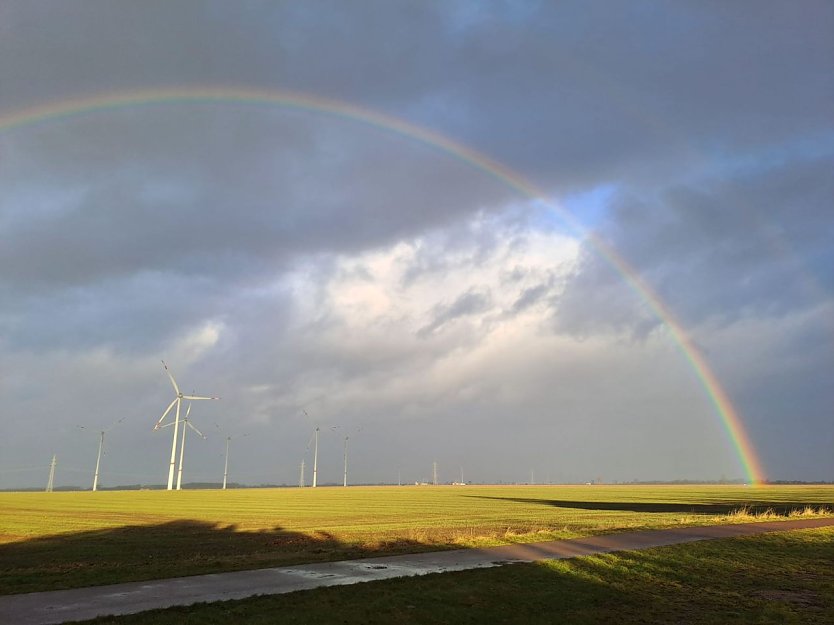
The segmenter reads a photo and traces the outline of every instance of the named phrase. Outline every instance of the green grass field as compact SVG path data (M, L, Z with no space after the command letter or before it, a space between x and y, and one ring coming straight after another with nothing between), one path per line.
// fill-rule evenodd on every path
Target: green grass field
M91 585L364 556L564 538L631 529L750 520L749 514L733 514L741 507L754 514L770 510L782 515L808 507L834 509L834 487L646 486L527 486L415 487L411 486L211 491L143 491L51 493L0 493L0 593L13 593Z
M569 623L577 625L611 623L622 625L684 623L696 625L755 623L761 625L822 625L834 623L834 528L786 532L579 558L385 581L147 612L137 615L86 621L98 625L217 625L234 623L263 624L404 624L512 624L527 625Z

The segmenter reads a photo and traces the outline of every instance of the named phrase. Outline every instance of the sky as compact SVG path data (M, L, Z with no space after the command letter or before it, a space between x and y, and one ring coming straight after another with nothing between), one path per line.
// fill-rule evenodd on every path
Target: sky
M221 481L228 436L230 482L297 485L303 460L307 485L312 479L311 433L319 426L318 482L341 483L346 436L350 483L427 481L436 462L440 481L565 482L749 478L733 438L692 360L695 353L724 391L767 479L834 481L834 6L829 2L511 2L382 0L279 2L5 0L0 5L0 488L45 487L51 455L57 455L56 486L91 486L100 430L107 430L99 484L163 484L168 474L172 429L152 429L175 394L160 363L165 359L183 391L222 397L194 403L190 420L207 438L188 435L183 481ZM186 97L202 89L219 97Z

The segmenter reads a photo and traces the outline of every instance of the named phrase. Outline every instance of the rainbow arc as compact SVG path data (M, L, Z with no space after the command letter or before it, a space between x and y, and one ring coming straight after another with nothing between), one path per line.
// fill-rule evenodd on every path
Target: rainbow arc
M0 132L105 111L164 104L245 104L315 112L366 124L426 145L456 159L504 184L529 199L541 202L555 213L569 226L585 238L597 254L605 260L663 323L704 389L734 448L747 479L755 485L764 481L763 469L739 415L718 379L683 327L672 312L632 266L598 235L584 227L569 211L548 199L546 194L520 174L479 152L438 133L392 116L339 101L297 92L225 87L189 87L153 89L107 93L81 98L63 100L0 115Z

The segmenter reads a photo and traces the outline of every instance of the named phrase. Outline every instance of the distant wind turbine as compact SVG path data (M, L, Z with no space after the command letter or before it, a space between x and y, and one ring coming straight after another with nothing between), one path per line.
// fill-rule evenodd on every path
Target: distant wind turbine
M162 427L162 423L176 403L176 417L173 423L173 436L167 490L173 490L173 482L176 459L176 448L180 418L181 403L183 399L194 400L219 400L219 397L213 397L190 395L186 395L182 394L173 376L166 365L163 360L162 362L164 369L170 380L175 391L176 395L154 427L154 431L158 430Z
M344 466L343 483L343 487L347 487L348 458L348 447L349 435L344 436ZM361 427L360 427L353 430L357 432L361 431Z
M92 487L93 492L97 491L97 487L99 476L100 463L103 452L105 433L109 431L121 423L125 417L122 417L104 429L99 431L100 436L96 463ZM89 429L82 425L80 425L78 429Z
M50 469L49 476L45 492L53 492L55 470L57 462L57 457L54 453L50 465Z
M312 486L313 488L317 487L317 468L318 446L318 442L320 429L319 425L316 424L312 435L307 444L305 452L309 450L311 442L314 444L314 454ZM302 408L301 410L307 419L312 422L306 410ZM331 431L336 429L340 426L331 426Z
M318 439L320 427L316 426L314 432L315 445L314 450L314 458L313 471L312 486L313 488L317 487L317 467L318 445Z
M226 442L224 458L225 458L224 465L223 483L222 488L224 491L227 487L228 468L229 462L229 448L231 440L238 438L248 437L249 433L245 433L234 436L226 435ZM215 425L219 431L224 432L216 422Z
M347 487L347 466L348 468L347 460L347 456L348 444L349 436L346 435L344 439L344 466L343 483L343 487Z

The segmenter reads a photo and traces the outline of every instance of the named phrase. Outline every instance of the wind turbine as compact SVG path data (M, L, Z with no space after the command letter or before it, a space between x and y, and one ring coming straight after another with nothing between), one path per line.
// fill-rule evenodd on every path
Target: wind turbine
M176 395L154 427L154 431L158 430L163 426L161 424L176 403L176 417L173 423L173 436L167 490L173 490L173 482L176 459L176 447L180 418L181 403L183 399L194 400L219 400L219 397L211 397L182 394L173 376L166 365L163 360L162 362L164 369L170 380L175 391Z
M348 447L349 435L346 435L344 439L344 466L343 483L343 487L347 487L347 474L348 464L347 455ZM355 429L356 433L357 432L361 431L361 427Z
M312 486L313 488L317 487L317 466L318 444L318 437L320 428L316 424L313 434L307 444L305 455L306 457L306 452L309 448L311 442L315 441ZM308 420L310 419L308 414L305 409L302 408L302 412Z
M313 488L317 487L317 466L318 446L318 442L320 429L320 425L315 425L313 433L307 444L305 451L305 457L308 450L309 452L310 444L314 442L314 454L313 471L312 486ZM301 411L310 422L311 420L306 410L302 408ZM331 426L331 431L336 429L340 426Z
M226 437L225 456L223 482L222 488L224 491L227 487L228 467L229 452L229 448L231 440L248 436L248 433L244 433L236 436L227 435ZM215 425L219 431L223 431L216 422Z
M317 466L318 444L318 438L320 429L319 426L315 426L313 433L308 441L305 451L305 458L306 456L306 451L309 451L310 444L314 442L314 456L313 469L312 486L313 488L317 487ZM302 468L303 466L303 460L302 462Z
M343 487L347 487L347 452L349 436L347 434L344 439L344 466L343 483Z
M94 475L92 487L93 492L97 491L97 486L99 478L100 461L103 454L103 449L105 433L115 427L123 421L125 417L123 417L116 421L104 429L99 431L100 437L97 458ZM83 424L79 429L87 429Z

